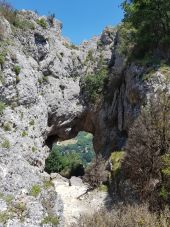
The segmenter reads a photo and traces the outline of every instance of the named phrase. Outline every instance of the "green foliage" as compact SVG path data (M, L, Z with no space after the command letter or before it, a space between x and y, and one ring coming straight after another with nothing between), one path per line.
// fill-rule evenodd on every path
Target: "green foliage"
M3 65L5 61L6 53L2 52L1 54L0 52L0 64Z
M5 200L8 205L12 205L11 204L14 199L14 196L12 195L7 195L6 197L5 195Z
M105 83L106 84L108 72L106 68L101 68L103 69L99 69L99 70L96 74L88 75L83 78L81 86L87 100L87 101L91 101L89 102L94 103L100 100L104 87Z
M10 143L8 139L4 139L2 143L1 142L1 147L4 148L9 149L10 147Z
M34 30L35 28L35 24L34 26L33 22L27 21L29 20L22 19L18 17L16 17L15 22L13 24L14 26L23 30L30 30L28 29Z
M22 137L24 137L28 135L28 132L27 131L23 131L21 134Z
M41 26L42 28L46 29L48 25L44 18L39 19L37 20L37 24Z
M17 10L15 10L9 2L1 0L0 3L0 14L6 18L4 19L7 19L10 24L16 27L24 30L31 29L35 29L35 27L33 23L28 20L22 19L19 15Z
M51 224L55 226L57 226L59 224L59 220L58 216L50 215L47 216L47 218L46 216L42 222L42 224Z
M32 150L33 153L36 152L37 148L36 150L36 146L35 148L33 145Z
M29 123L30 126L33 126L35 123L34 119L31 119Z
M0 115L2 115L4 110L5 110L6 106L6 104L5 103L0 101Z
M59 152L57 147L54 146L49 156L46 160L45 165L45 171L49 173L54 172L59 172L64 176L69 178L73 173L74 172L82 166L82 163L80 157L77 153L74 152L74 153L61 154L61 152Z
M162 156L162 162L163 164L162 173L166 176L170 177L170 155L168 154L166 154Z
M0 223L5 224L8 220L9 218L10 220L10 216L8 212L4 211L2 212L0 212Z
M168 198L168 194L169 194L165 187L163 186L162 185L159 195L165 200L169 199Z
M95 155L93 147L92 138L93 137L92 134L84 132L79 132L79 134L75 137L74 141L76 142L60 145L56 145L56 150L57 148L59 152L63 154L70 153L74 153L75 151L79 155L82 162L84 166L87 166L93 159Z
M170 11L170 0L165 0L125 0L122 5L125 13L124 20L123 20L125 24L128 23L132 29L136 30L131 40L135 43L136 48L135 50L138 56L144 56L146 52L152 51L157 48L160 48L166 50L170 43L169 35L170 33L170 17L169 19Z
M100 190L98 191L104 192L108 192L108 186L103 184L101 184L98 189Z
M110 162L111 160L112 167L111 171L115 172L113 173L117 173L119 172L121 167L121 163L124 157L125 153L126 152L120 151L116 151L112 153L110 157Z
M19 74L21 70L20 66L16 65L13 67L13 69L16 75L20 75Z
M93 50L89 50L86 58L85 63L89 61L93 61L94 60L93 57Z
M62 160L62 156L59 152L58 150L53 148L48 158L46 159L45 164L45 171L49 173L54 172L60 172L63 168Z
M41 187L38 185L33 185L30 192L30 195L36 197L41 193Z

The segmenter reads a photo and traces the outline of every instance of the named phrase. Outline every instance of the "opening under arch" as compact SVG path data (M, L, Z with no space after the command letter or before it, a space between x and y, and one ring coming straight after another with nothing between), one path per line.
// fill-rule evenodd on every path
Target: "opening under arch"
M49 173L55 172L59 173L63 176L69 178L72 176L83 176L84 174L84 170L92 161L95 156L95 153L93 147L93 135L89 133L82 131L78 133L78 134L75 138L67 140L62 141L58 141L54 143L48 158L46 159L45 164L45 171Z

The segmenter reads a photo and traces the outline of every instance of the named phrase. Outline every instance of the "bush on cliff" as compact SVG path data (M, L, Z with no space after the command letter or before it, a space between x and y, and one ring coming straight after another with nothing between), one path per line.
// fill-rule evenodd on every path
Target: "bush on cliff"
M151 97L150 102L147 107L142 110L141 114L133 125L130 131L126 147L125 146L126 155L123 162L122 167L127 179L130 179L131 182L135 187L141 199L149 201L154 210L167 203L169 203L170 195L170 157L169 159L170 151L170 96L168 92L168 88L165 87L164 91L159 91L156 96L154 95Z
M122 3L122 7L124 11L124 18L123 20L125 28L128 25L134 31L131 37L131 41L129 42L135 43L134 54L137 56L143 56L147 53L151 53L155 50L159 50L168 51L170 43L169 35L170 35L170 0L126 0Z
M86 100L92 102L90 103L95 103L100 100L101 96L103 92L104 86L105 85L107 80L108 70L105 68L101 68L95 73L97 74L89 74L83 78L81 85L82 89L83 92L86 98Z

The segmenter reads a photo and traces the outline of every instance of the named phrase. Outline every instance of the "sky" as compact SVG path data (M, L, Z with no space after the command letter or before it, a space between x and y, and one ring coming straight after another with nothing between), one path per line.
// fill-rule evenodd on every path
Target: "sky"
M17 9L25 9L37 11L41 15L48 15L54 13L56 18L60 20L63 24L62 34L74 43L78 44L85 40L89 39L95 35L99 35L105 27L109 25L114 26L120 22L123 17L123 13L120 6L122 0L9 0L13 7Z

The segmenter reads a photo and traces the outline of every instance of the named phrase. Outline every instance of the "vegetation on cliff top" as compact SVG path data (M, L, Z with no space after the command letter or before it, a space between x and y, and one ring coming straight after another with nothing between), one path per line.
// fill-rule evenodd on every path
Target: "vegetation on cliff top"
M130 47L132 52L135 57L144 57L146 54L152 56L155 54L161 57L165 57L164 53L168 53L169 49L170 41L169 37L170 35L170 0L126 0L122 3L122 7L124 11L123 28L127 28L125 32L127 36L125 37L126 43ZM126 44L125 47L126 49Z

